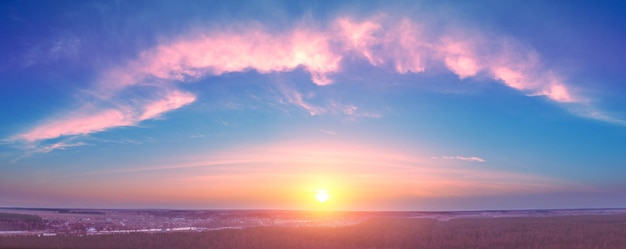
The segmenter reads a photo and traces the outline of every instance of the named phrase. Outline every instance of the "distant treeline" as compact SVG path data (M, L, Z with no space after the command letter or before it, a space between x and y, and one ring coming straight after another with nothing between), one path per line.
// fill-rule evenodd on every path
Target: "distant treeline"
M112 235L38 237L28 236L0 237L0 248L201 248L224 249L242 248L251 249L323 249L327 248L342 249L383 249L426 248L433 249L500 248L515 248L519 249L534 248L590 249L601 248L626 248L626 215L598 215L591 216L535 217L503 218L474 218L454 219L446 222L427 219L400 219L390 218L372 219L358 225L346 227L260 227L237 230L221 230L202 232L116 234Z
M36 230L44 228L44 223L42 218L38 216L34 215L22 214L4 213L0 213L0 231L21 231ZM2 244L0 242L0 247Z
M104 215L107 213L100 211L86 211L80 210L82 211L66 210L61 210L57 212L59 213L63 213L76 214L82 214L99 215Z
M37 211L42 211L53 212L61 213L82 214L88 214L105 215L106 213L102 211L88 210L76 210L60 208L23 208L16 207L12 208L0 208L0 210L7 210L7 211L12 210L16 210Z

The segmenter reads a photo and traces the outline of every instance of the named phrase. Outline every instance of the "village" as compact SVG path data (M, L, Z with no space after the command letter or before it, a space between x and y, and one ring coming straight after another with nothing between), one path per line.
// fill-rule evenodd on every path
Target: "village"
M444 223L452 219L465 218L535 217L626 214L626 209L583 209L561 210L511 210L439 212L419 212L415 211L397 212L331 212L309 211L261 210L177 210L155 209L73 209L19 208L0 208L0 236L15 235L53 236L62 235L104 235L109 234L134 233L196 232L229 229L240 229L250 227L275 226L286 227L334 227L354 225L373 218L396 218L433 219Z

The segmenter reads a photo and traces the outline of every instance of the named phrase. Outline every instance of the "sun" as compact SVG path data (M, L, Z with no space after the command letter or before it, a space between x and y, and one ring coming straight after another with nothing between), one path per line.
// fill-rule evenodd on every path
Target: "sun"
M321 189L316 191L315 197L319 203L325 203L329 198L329 196L328 191L324 190L325 189Z

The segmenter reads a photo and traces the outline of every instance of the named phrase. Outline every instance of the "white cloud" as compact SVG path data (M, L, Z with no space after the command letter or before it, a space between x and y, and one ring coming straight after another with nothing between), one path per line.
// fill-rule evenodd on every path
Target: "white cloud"
M320 132L330 135L335 136L336 134L336 132L328 130L320 129Z
M487 161L479 157L473 156L442 156L440 157L430 157L434 160L456 160L472 162L478 162L483 163Z
M297 106L300 107L305 110L312 116L314 116L325 113L326 111L324 108L317 106L307 102L304 98L302 94L296 90L292 89L283 89L283 93L287 99L289 103Z
M63 150L67 148L81 146L87 145L86 144L82 142L68 143L67 141L63 141L61 142L60 142L45 146L42 146L38 148L37 152L42 153L46 153L50 152L54 150L59 150L57 149Z

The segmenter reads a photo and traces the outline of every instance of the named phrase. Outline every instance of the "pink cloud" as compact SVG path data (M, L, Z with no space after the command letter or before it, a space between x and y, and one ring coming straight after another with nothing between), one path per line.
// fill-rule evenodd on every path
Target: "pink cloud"
M477 74L480 68L474 59L470 57L464 56L450 56L445 59L445 63L448 68L453 72L457 74L461 79L473 76Z
M302 93L292 89L283 89L283 92L289 103L293 104L302 108L308 112L311 116L314 116L325 113L327 111L323 108L318 106L316 106L305 101L303 96Z
M82 135L105 130L111 127L127 126L133 124L132 119L128 114L121 110L111 109L97 111L96 113L87 112L77 114L73 114L46 122L24 133L16 135L13 139L20 140L25 140L31 142L35 141L55 138L67 135Z
M439 57L443 58L445 66L452 72L458 75L460 79L476 76L482 72L484 76L490 77L495 80L499 80L506 85L531 96L542 95L556 102L564 103L581 102L580 98L573 95L571 88L564 84L554 72L542 68L539 56L533 51L511 41L504 39L490 38L486 36L469 35L458 33L460 34L451 34L443 39L443 46L438 48Z
M365 57L373 66L381 66L390 63L397 72L402 74L410 72L417 73L424 71L426 64L426 59L431 53L428 48L430 45L422 31L421 25L406 19L404 19L397 23L386 25L375 19L361 22L355 22L348 18L339 18L336 22L339 39L344 45L344 49L355 52Z
M547 96L548 96L552 99L559 102L575 102L579 101L579 100L573 97L568 89L563 83L557 81L555 82L551 82L551 83L542 93Z
M189 77L196 78L208 75L220 75L224 73L254 70L263 73L291 71L299 67L305 68L311 75L312 81L319 85L327 85L333 81L327 75L339 71L339 63L341 59L341 55L332 51L330 43L332 37L325 33L306 28L297 28L289 32L274 34L266 32L260 27L253 27L237 32L230 31L220 32L212 32L163 44L142 54L140 60L135 66L134 70L140 75L147 75L165 79L184 80Z
M142 121L159 117L163 113L180 108L195 101L195 95L177 90L176 83L197 80L203 77L252 70L262 73L285 72L302 69L310 74L312 82L320 86L332 84L332 75L340 73L347 57L366 60L374 67L389 68L400 74L419 73L428 70L448 70L462 79L472 77L492 79L530 96L542 95L558 103L584 103L583 99L575 94L573 89L563 81L563 76L542 67L540 56L534 51L511 40L499 38L476 31L470 33L452 29L434 29L429 22L418 22L405 18L395 19L379 15L369 19L358 21L349 17L340 17L330 22L327 28L315 28L311 25L297 25L277 32L258 24L197 32L175 38L142 52L137 59L103 72L92 89L85 91L95 97L95 101L79 104L93 108L84 108L66 115L61 115L20 134L15 135L10 139L32 142L66 136L76 136L99 132L116 127L136 125ZM311 103L299 91L286 92L287 102L305 109L312 116L327 113L341 113L349 116L380 117L380 114L361 111L356 105L331 103L325 106L317 106ZM138 86L149 86L147 93L130 102L121 96ZM591 118L607 120L606 115L595 115L596 111L574 112Z
M583 101L578 97L574 96L571 89L554 73L541 68L540 59L536 52L518 44L512 40L493 37L483 34L477 31L469 33L461 30L450 30L435 32L426 32L429 23L418 23L405 18L398 21L388 21L378 16L371 19L358 22L345 17L337 19L335 23L339 39L343 45L345 53L355 53L366 58L371 65L379 67L386 65L390 66L397 72L401 74L410 73L419 73L429 69L435 69L441 65L462 79L477 76L486 77L497 80L510 87L532 96L537 95L543 95L556 102L567 103Z
M149 100L140 106L128 105L120 105L116 108L108 108L98 109L93 107L84 109L74 113L54 118L35 127L23 133L13 136L12 140L31 142L36 142L42 140L52 139L64 136L70 136L83 135L98 132L117 127L133 126L144 120L154 118L165 112L179 108L192 102L195 100L195 96L191 94L178 91L173 91L168 93L161 99L153 100Z
M195 101L196 97L192 94L179 91L172 91L163 98L147 104L143 108L143 112L137 120L141 121L157 117L163 113L167 112L171 110L177 109L183 106L191 103Z
M400 73L406 73L411 72L416 73L423 72L426 67L426 58L429 54L430 44L424 41L424 40L420 25L417 24L407 19L404 19L386 35L386 41L392 41L384 46L386 48L392 57L396 71Z
M483 70L483 66L479 65L475 50L472 45L465 40L447 38L442 40L442 46L438 47L440 56L443 58L445 65L449 70L458 75L461 79L477 75L479 71Z
M492 66L490 69L496 79L500 79L507 85L515 89L525 92L529 95L542 95L547 97L554 101L563 103L580 102L584 101L578 97L574 97L570 90L564 83L559 80L551 73L537 73L535 72L525 73L521 70L517 70L510 67Z
M355 51L365 57L373 65L379 65L384 62L377 55L374 55L373 47L380 43L380 39L374 35L376 32L380 32L382 28L381 24L375 21L366 21L359 23L354 22L347 18L339 18L336 22L340 38L346 43L347 49Z
M302 68L310 73L312 82L318 85L326 85L333 82L330 75L339 73L346 56L355 55L360 56L376 67L390 67L400 74L417 73L442 66L462 79L482 75L501 82L510 87L530 95L544 95L556 102L576 102L580 101L557 75L540 67L540 58L535 52L508 39L494 38L476 31L470 35L463 31L447 30L427 33L428 23L419 23L406 18L395 21L377 16L369 20L355 21L347 17L340 17L333 21L329 29L316 29L301 25L283 32L269 32L261 25L229 30L201 32L175 39L143 52L138 60L131 62L122 69L111 70L104 79L112 82L113 86L124 87L136 84L145 84L154 78L167 80L186 81L212 75L217 76L225 73L255 70L260 73L285 72Z

